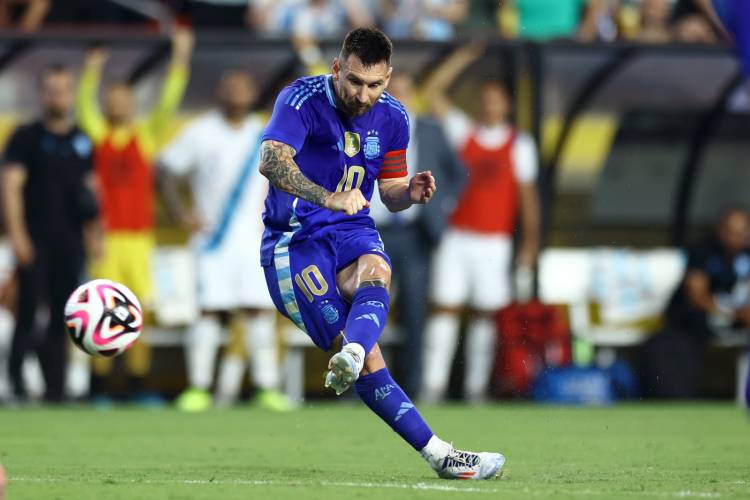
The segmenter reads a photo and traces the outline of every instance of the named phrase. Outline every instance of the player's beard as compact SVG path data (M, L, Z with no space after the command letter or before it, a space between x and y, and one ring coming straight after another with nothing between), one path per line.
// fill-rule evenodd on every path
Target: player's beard
M357 117L361 116L365 114L372 108L372 104L365 104L363 105L355 102L350 105L346 104L344 108L346 114L352 117Z
M345 102L337 93L336 98L338 107L343 110L346 115L352 117L358 117L363 115L369 111L372 108L372 104L361 104L355 99L352 100L351 103Z
M70 112L67 108L55 106L49 106L44 109L44 119L54 121L59 121L64 120L70 117Z
M239 122L245 119L248 115L250 111L249 107L241 106L235 106L227 104L222 104L222 111L226 119L231 122Z

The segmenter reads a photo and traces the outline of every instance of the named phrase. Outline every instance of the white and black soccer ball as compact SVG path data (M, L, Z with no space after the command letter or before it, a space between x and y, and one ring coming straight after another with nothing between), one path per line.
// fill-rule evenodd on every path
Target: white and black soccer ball
M93 356L116 356L128 349L140 336L143 324L143 315L141 306L137 298L126 286L110 280L96 279L79 286L70 296L65 307L65 322L67 330L75 344L86 353Z

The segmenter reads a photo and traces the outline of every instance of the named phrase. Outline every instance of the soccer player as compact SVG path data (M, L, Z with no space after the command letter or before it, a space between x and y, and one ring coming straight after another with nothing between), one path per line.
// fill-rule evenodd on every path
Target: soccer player
M169 213L193 234L191 246L194 251L198 278L198 299L203 314L188 331L185 348L190 387L177 400L177 407L185 411L202 411L211 405L210 387L214 372L214 363L221 337L220 313L240 314L244 320L246 344L250 354L253 380L259 389L255 399L259 405L274 410L289 409L290 405L284 395L278 392L279 380L278 352L275 332L276 312L267 290L261 284L264 279L259 262L247 262L247 248L259 247L263 229L260 217L268 186L266 179L258 172L259 140L266 122L261 116L249 113L257 94L256 85L249 74L237 70L226 72L221 79L218 92L220 108L209 112L195 120L160 155L159 182ZM239 394L246 361L229 349L224 355L217 390L217 402L228 404ZM196 207L193 211L182 205L178 190L178 177L188 176Z
M260 256L270 293L278 310L306 332L320 349L337 351L329 360L325 383L339 395L353 386L363 402L418 452L441 477L453 479L486 479L496 476L506 460L501 454L459 451L434 435L406 394L390 376L377 342L386 322L389 306L390 262L368 210L376 179L381 199L391 212L404 210L416 203L427 203L437 190L431 171L419 172L407 181L406 151L409 139L408 115L401 104L385 92L392 72L390 64L392 43L381 31L371 28L359 28L347 34L338 57L333 60L332 74L298 79L279 94L270 122L263 135L260 170L271 182L264 215L265 229Z
M409 117L410 143L407 159L407 164L410 174L429 169L441 186L440 201L423 206L415 205L402 212L392 213L384 206L376 191L371 201L370 214L375 222L393 265L393 280L398 291L393 300L399 330L404 332L404 340L394 364L398 369L399 382L408 396L416 395L421 388L424 328L428 314L429 292L429 271L432 266L432 257L447 227L450 216L466 184L467 172L450 143L439 122L425 115L418 114L415 107L418 91L413 77L399 71L391 80L388 87L390 95L397 98L406 109Z
M455 105L448 96L448 89L469 66L480 58L484 51L482 46L468 45L455 50L431 75L425 86L425 91L434 114L442 123L449 140L458 152L469 173L468 182L449 222L449 227L435 254L431 278L431 294L434 310L425 330L425 350L421 397L429 402L440 401L445 397L451 367L458 343L461 313L468 307L472 315L466 329L465 356L464 394L469 401L480 403L486 399L495 352L496 315L512 301L511 275L514 233L519 219L522 235L516 259L519 275L531 276L539 245L539 204L536 183L538 164L534 139L515 128L510 121L511 100L506 88L496 81L483 81L476 96L480 111L477 121ZM516 289L517 298L530 293Z
M193 48L193 35L188 29L180 28L173 33L171 58L158 103L144 119L138 119L133 89L128 82L122 81L108 85L104 95L104 105L101 111L97 100L103 69L108 55L101 49L93 49L87 55L78 88L77 111L81 126L93 141L95 146L94 165L101 203L105 234L103 257L92 265L91 275L121 282L134 292L144 304L149 305L152 290L150 260L154 244L154 204L153 159L160 148L187 86L190 61ZM134 345L124 356L130 392L135 401L144 404L160 404L160 397L145 391L146 377L150 370L151 359L149 345L142 340ZM96 400L108 404L108 398L102 391L106 378L113 370L113 358L101 357L93 360L92 391Z

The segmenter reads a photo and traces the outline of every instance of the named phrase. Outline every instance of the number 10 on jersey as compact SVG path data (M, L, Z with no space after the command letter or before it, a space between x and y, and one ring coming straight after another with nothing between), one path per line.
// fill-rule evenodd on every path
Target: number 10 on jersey
M365 169L361 166L345 166L344 172L342 177L336 188L336 192L340 192L349 191L353 189L359 189L361 186L365 177Z

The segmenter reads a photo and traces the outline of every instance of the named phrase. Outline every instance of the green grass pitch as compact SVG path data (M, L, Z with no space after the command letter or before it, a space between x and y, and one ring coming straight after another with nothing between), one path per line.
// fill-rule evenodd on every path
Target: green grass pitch
M507 404L478 407L454 406L426 408L423 413L437 433L460 447L503 451L508 459L503 478L492 481L449 482L437 479L422 460L387 427L359 404L314 404L291 414L274 414L248 407L188 416L171 410L153 411L124 408L101 412L90 408L0 410L0 457L9 477L7 500L38 499L320 499L343 498L362 499L481 498L524 499L568 498L607 499L662 498L750 498L750 419L730 404L655 405L645 404L595 408L568 408Z

